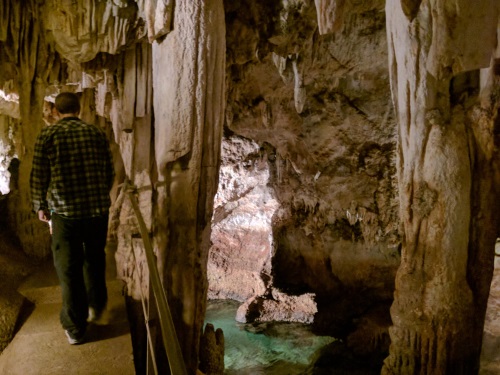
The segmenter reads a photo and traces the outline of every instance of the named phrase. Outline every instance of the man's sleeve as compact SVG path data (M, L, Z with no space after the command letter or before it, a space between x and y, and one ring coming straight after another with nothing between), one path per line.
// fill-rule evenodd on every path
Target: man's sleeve
M48 209L47 200L47 192L50 179L50 165L49 160L44 150L44 144L42 134L38 136L35 144L33 161L30 179L31 198L33 209L36 212Z

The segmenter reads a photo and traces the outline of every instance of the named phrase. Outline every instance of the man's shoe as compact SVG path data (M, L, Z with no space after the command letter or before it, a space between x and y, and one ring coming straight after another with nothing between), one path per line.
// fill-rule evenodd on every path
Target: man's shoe
M102 311L98 311L94 308L93 307L89 307L88 316L87 322L92 322L94 323L100 319L102 315Z
M83 335L80 337L76 337L71 334L68 330L65 330L65 333L67 337L69 344L74 345L82 344L84 341L84 335Z

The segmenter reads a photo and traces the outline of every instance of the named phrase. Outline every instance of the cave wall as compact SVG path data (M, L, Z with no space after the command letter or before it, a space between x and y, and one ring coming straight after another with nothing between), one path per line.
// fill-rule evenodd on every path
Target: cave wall
M385 22L384 1L364 3L354 1L338 2L338 8L331 9L333 3L304 1L258 4L248 1L226 2L228 73L226 123L231 135L247 138L261 147L241 160L223 160L223 165L230 164L239 187L223 202L217 202L221 215L214 216L214 231L224 226L231 235L214 238L209 267L217 269L213 299L231 290L233 298L244 302L237 316L244 321L285 319L312 321L320 332L345 337L357 327L352 321L373 311L384 312L386 323L394 286L394 275L399 264L398 199L396 176L396 123L390 92ZM279 205L266 229L272 239L271 248L260 247L261 232L249 241L249 230L240 235L230 227L236 223L246 223L245 210L253 210L253 216L264 215L266 209L243 204L252 190L244 183L261 174L260 165L270 171L265 185ZM232 183L221 173L220 190ZM246 288L242 280L250 280L251 288ZM222 285L224 268L227 286ZM332 10L329 16L322 12L326 9Z
M272 253L274 242L271 227L272 218L279 207L274 191L269 185L270 173L267 157L256 142L234 135L223 137L218 190L214 202L214 213L212 221L211 245L208 263L208 299L230 299L243 302L264 294L267 290L266 279L270 277Z

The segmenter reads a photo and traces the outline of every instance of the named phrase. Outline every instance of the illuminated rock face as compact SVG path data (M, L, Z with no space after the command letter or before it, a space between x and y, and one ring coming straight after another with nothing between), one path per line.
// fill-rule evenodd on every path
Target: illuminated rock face
M267 289L266 277L271 278L270 269L273 250L272 218L279 206L273 190L268 186L270 173L267 156L261 152L258 143L234 136L222 142L222 162L219 175L219 187L214 203L214 216L212 222L211 246L208 264L208 275L209 279L208 298L213 299L232 299L242 302L265 293Z
M280 205L273 214L270 225L251 240L241 241L249 232L224 231L220 237L214 237L208 265L214 268L215 289L210 297L228 296L244 302L238 312L238 319L246 321L280 319L306 321L312 316L315 324L322 332L345 338L357 326L352 321L368 312L386 312L380 320L389 321L389 307L394 288L394 276L399 263L399 246L395 155L396 145L395 120L390 93L384 11L384 2L360 3L350 8L335 34L317 35L317 11L311 2L291 2L280 11L280 23L271 27L262 22L275 10L272 5L257 5L242 1L226 4L229 77L226 119L229 130L260 145L250 160L248 169L236 158L228 160L235 174L240 167L242 174L234 181L247 180L255 165L264 165L269 175L266 188ZM265 205L239 205L248 198L243 193L255 191L242 189L241 200L228 198L226 204L214 218L214 235L226 223L246 222L247 218L265 214ZM260 252L261 239L266 239L265 229L272 240L270 258L268 250ZM225 267L227 277L220 276ZM265 54L265 47L274 52Z
M347 339L363 353L362 338L374 339L373 351L386 350L387 322L393 295L391 349L383 370L387 373L412 373L427 366L437 373L473 373L477 368L484 313L492 271L493 247L499 229L498 93L498 2L491 0L472 5L465 1L395 1L306 0L269 2L206 0L34 1L15 2L4 0L0 2L0 168L0 191L12 190L8 197L9 224L29 255L41 257L49 255L47 232L30 211L28 181L35 138L45 122L53 122L50 112L54 95L63 90L81 92L84 119L100 125L111 138L117 176L113 199L110 237L117 242L118 274L126 281L131 298L138 299L148 275L137 272L144 263L143 246L129 200L118 185L126 179L136 188L139 205L153 242L189 372L195 371L206 298L234 298L242 302L238 319L311 321L324 331ZM7 170L14 157L21 161L14 181L7 182ZM223 124L225 153L220 171ZM133 250L140 265L134 263Z

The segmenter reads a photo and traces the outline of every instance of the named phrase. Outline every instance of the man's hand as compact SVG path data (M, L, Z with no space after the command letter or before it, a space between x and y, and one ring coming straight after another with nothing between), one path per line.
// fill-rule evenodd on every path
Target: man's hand
M45 222L49 222L51 218L50 216L50 212L48 211L43 210L39 210L38 213L38 217L40 221Z

